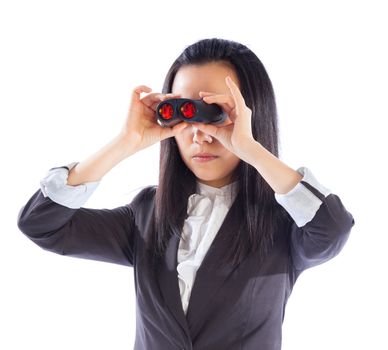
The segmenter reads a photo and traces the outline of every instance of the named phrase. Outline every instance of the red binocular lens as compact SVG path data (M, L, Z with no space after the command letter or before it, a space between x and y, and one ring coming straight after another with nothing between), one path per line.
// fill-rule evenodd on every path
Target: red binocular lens
M196 113L196 109L195 105L191 102L185 102L181 107L180 109L182 113L186 118L190 118L194 117Z
M162 105L159 110L159 113L163 118L164 119L168 120L172 118L174 114L174 110L172 105L170 103L166 103Z
M191 118L195 116L196 112L196 108L193 102L185 102L180 108L180 112L182 113L185 118ZM172 118L174 114L174 110L173 105L169 103L164 103L159 109L159 113L162 117L164 119L168 120Z

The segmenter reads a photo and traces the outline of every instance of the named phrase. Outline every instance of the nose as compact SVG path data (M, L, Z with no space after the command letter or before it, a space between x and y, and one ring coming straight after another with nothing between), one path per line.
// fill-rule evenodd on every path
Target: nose
M212 136L203 132L197 128L193 126L193 142L201 144L205 141L209 143L210 143L213 141Z

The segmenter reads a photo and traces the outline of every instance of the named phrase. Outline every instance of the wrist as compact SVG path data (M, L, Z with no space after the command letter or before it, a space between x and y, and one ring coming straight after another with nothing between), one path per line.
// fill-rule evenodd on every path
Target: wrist
M261 145L256 140L252 138L253 139L248 139L244 140L244 142L240 144L239 148L240 150L240 154L238 155L241 159L250 164L253 166L258 154L257 153L260 148Z

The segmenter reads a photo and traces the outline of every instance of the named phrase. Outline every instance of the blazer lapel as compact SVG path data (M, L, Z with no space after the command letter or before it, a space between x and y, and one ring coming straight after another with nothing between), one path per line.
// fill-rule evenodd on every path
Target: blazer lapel
M161 261L157 275L161 291L167 306L182 329L186 334L190 334L193 338L201 325L206 319L209 309L208 305L215 296L225 280L234 270L228 265L221 268L215 266L227 249L230 235L238 231L242 213L242 206L240 193L238 193L219 230L217 233L196 274L192 291L190 297L187 314L184 313L181 301L177 270L177 253L180 238L176 235L172 235L168 243L164 257Z
M167 245L164 257L161 261L157 275L161 291L167 306L170 311L184 332L188 335L189 331L182 305L178 281L177 266L177 254L180 238L173 233Z

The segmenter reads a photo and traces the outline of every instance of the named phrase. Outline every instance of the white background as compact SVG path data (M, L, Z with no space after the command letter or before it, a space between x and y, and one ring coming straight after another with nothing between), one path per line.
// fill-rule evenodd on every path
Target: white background
M62 256L44 251L19 232L16 221L19 210L39 187L39 182L49 168L83 160L101 148L117 134L125 119L132 88L143 83L160 92L168 68L185 47L200 39L218 37L239 41L255 52L265 66L274 86L279 114L281 138L281 159L295 169L300 166L308 166L320 182L339 196L356 221L349 241L339 256L324 264L305 271L297 282L288 303L283 328L283 350L388 349L387 330L387 279L386 174L387 126L387 14L382 1L195 1L191 2L173 1L1 1L0 34L1 195L0 276L0 349L133 349L135 329L135 299L132 269L123 266ZM123 161L105 176L85 207L110 208L128 203L141 186L158 183L159 143Z

